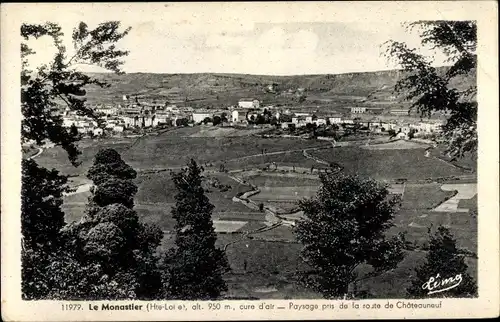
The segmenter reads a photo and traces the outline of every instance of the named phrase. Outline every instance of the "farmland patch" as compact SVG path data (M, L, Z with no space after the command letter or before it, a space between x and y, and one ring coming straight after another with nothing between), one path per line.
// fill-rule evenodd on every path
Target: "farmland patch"
M465 208L459 208L459 204L460 200L467 199L472 199L477 193L477 184L466 183L462 184L446 184L440 187L444 191L457 191L457 194L433 209L433 211L438 212L451 212L455 213L460 212L469 212L469 209Z
M199 131L190 135L192 137L232 137L247 136L259 133L269 129L240 129L228 127L220 127L202 126L198 127Z
M388 180L404 178L410 180L422 180L428 178L434 178L451 176L464 174L464 171L449 164L433 158L425 157L425 149L387 150L371 150L352 147L344 147L326 150L310 151L311 154L329 162L334 162L341 165L345 173L370 177L377 180Z
M405 190L403 201L403 208L408 209L416 209L429 210L435 207L453 196L456 193L453 191L445 191L441 189L441 184L433 183L427 184L407 184Z
M252 175L244 178L248 181L257 186L266 187L280 187L285 185L288 186L300 187L301 186L319 186L320 182L318 178L315 176L293 175L281 174L274 175L270 173L262 172L264 173Z
M294 186L290 187L259 187L260 191L261 192L251 197L252 200L261 201L294 201L312 197L315 195L318 189L318 186L303 186L297 187Z
M217 220L213 220L213 225L216 233L230 233L235 232L239 230L244 227L247 223L246 221L237 221Z
M386 143L374 144L366 145L362 145L361 148L371 150L396 150L415 149L419 149L426 148L429 146L426 144L424 144L411 141L401 140L396 140L398 141L394 141Z

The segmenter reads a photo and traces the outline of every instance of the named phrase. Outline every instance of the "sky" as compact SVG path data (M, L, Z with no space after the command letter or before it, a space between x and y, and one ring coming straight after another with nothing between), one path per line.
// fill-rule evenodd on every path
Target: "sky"
M270 3L251 4L245 3L222 4L200 3L192 5L178 3L125 7L108 7L104 4L81 7L62 5L61 14L53 11L35 10L24 17L26 22L55 21L61 25L66 34L65 43L71 48L70 36L72 29L81 21L85 21L91 28L106 20L120 20L124 26L132 27L130 33L118 43L119 47L130 51L123 68L127 72L172 73L198 73L202 72L260 74L271 75L326 74L385 70L399 67L382 55L384 41L392 40L405 41L410 47L417 48L426 55L434 57L435 65L443 65L444 57L440 53L421 47L417 33L407 31L402 24L412 20L417 16L423 20L425 16L415 14L418 3L413 6L412 15L407 14L410 10L404 6L392 6L389 12L386 7L361 3L354 6L350 3L321 3L316 4ZM35 64L47 61L52 55L50 41L46 39L29 43L38 54L30 60ZM444 8L437 8L433 11L431 6L427 11L445 15ZM102 71L99 69L81 66L84 71Z

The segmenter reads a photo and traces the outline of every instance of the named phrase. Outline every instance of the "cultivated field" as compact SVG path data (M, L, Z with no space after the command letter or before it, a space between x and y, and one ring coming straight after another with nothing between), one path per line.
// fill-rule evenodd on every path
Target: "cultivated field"
M215 208L213 214L214 226L218 234L218 244L226 250L232 270L226 277L230 288L228 296L264 298L318 298L318 294L297 285L295 272L308 268L299 257L300 246L296 241L291 226L273 225L269 214L232 199L252 190L251 184L259 188L260 192L249 197L252 202L279 209L278 215L288 220L297 220L300 216L297 212L297 201L307 197L313 197L319 185L317 170L326 168L329 161L341 165L344 171L374 178L378 180L409 179L408 183L392 184L389 191L402 196L402 203L389 234L407 232L407 238L418 250L408 250L406 259L393 271L374 278L366 279L358 285L358 289L369 291L373 297L402 297L413 270L423 259L428 242L428 227L448 226L457 239L458 246L473 253L477 252L477 198L474 185L467 185L467 189L436 182L423 183L415 181L430 178L470 175L470 172L433 157L425 157L425 148L404 142L380 144L369 150L365 146L332 148L330 143L320 141L285 138L270 139L245 135L219 136L222 132L197 127L178 129L155 136L115 140L82 141L82 165L77 168L71 166L64 152L58 148L45 149L35 160L43 165L60 169L63 173L79 175L71 179L76 186L88 183L84 176L96 152L102 147L111 147L120 152L124 160L140 173L135 181L139 188L135 200L135 209L143 221L157 224L167 233L159 250L161 253L173 245L172 231L175 223L170 213L176 191L168 169L179 169L192 157L205 167L206 183L204 189ZM66 196L64 207L67 221L78 220L84 211L89 191ZM465 213L450 208L434 211L447 200L456 200L457 209L468 209ZM210 185L215 180L231 188L225 191ZM471 273L476 274L476 259L469 258ZM360 267L360 277L369 272L368 267ZM219 172L221 163L229 173ZM466 192L457 196L457 187Z
M258 129L260 128L252 129L237 129L229 127L214 127L209 125L205 126L201 125L200 130L192 134L191 133L191 137L238 137L247 136L264 132L269 130L267 129Z
M180 136L174 131L158 136L145 138L140 140L133 146L122 154L124 160L137 169L150 169L155 168L178 167L184 166L192 158L196 159L200 164L210 163L216 166L234 159L257 157L263 153L273 153L291 150L307 148L313 145L325 145L322 143L318 143L305 140L296 139L264 138L248 136L224 138L218 137L188 137Z
M425 157L425 149L405 149L371 150L352 147L345 147L326 150L312 151L311 154L329 162L334 162L341 165L346 173L355 174L362 176L367 176L379 180L387 180L403 178L409 180L422 180L428 178L434 178L452 176L457 176L467 174L464 170L455 167L444 161L431 157Z
M426 148L429 146L427 145L411 141L399 140L391 142L378 144L367 145L361 146L362 148L372 150L398 150L415 149L419 149Z

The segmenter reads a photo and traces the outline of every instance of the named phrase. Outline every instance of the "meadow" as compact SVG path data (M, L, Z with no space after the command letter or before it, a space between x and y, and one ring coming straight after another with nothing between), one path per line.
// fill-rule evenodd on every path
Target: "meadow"
M262 187L282 187L286 186L290 187L313 186L318 186L320 182L318 178L306 178L294 177L282 176L269 175L269 174L265 172L259 175L252 175L248 177L245 177L246 180L257 186Z
M311 154L324 160L330 162L334 162L344 167L343 171L350 174L356 174L361 176L370 177L377 180L389 180L396 179L419 180L451 176L457 176L466 174L467 172L459 168L457 168L444 161L431 157L425 157L425 149L407 149L403 150L399 149L375 150L363 149L352 147L345 147L326 150L312 151Z
M218 179L219 183L232 187L224 192L205 183L206 193L214 207L213 217L216 229L236 229L235 233L218 233L218 245L225 248L232 270L226 277L230 289L227 297L266 298L319 298L318 294L297 284L296 272L308 268L299 257L301 245L296 241L291 227L281 226L255 233L243 234L266 226L266 214L233 201L233 197L253 189L248 185L236 181L229 177L235 175L260 188L261 192L250 199L290 211L296 210L296 201L313 195L320 181L308 172L311 167L324 169L325 165L304 156L301 150L313 147L325 147L318 150L309 150L308 153L319 159L343 165L343 171L382 180L405 178L409 181L467 174L466 170L455 167L444 161L424 156L424 149L366 149L362 147L329 148L325 142L287 138L264 138L253 136L218 137L214 135L200 136L196 128L182 128L156 136L125 139L82 142L82 165L77 168L70 165L65 153L56 147L48 149L35 159L43 165L54 167L66 173L80 176L72 179L76 182L85 182L83 178L96 152L103 147L112 147L122 154L123 159L140 172L135 181L139 188L135 200L135 209L143 221L157 224L167 233L158 252L163 252L173 245L172 231L175 223L170 213L176 191L167 168L178 170L193 156L204 168L207 181ZM434 229L439 225L447 225L455 236L459 247L477 254L477 218L473 214L477 209L477 195L469 200L460 200L459 207L471 210L464 213L432 212L433 208L454 195L455 191L442 191L440 182L416 183L409 182L396 188L403 197L401 207L394 219L395 226L388 231L389 236L404 231L416 250L408 249L406 258L395 270L360 282L357 290L365 290L376 298L395 298L404 296L404 290L415 267L422 262L428 242L428 228ZM85 209L89 192L65 196L66 221L78 220ZM219 172L219 167L224 161L227 170L252 169L248 174ZM476 271L477 259L468 257L469 268L473 275ZM293 167L306 170L307 174L289 173ZM277 170L261 170L274 162L279 166ZM367 267L361 267L358 273L362 276L371 270ZM283 153L262 155L263 149L268 153L279 152Z
M305 147L300 145L293 147L291 152L289 152L271 155L258 155L226 162L225 167L230 170L239 169L262 169L269 166L271 169L279 171L285 167L300 167L310 169L311 167L320 168L325 168L325 166L305 157L303 154L303 148L330 148L332 145L321 142L310 141L311 144Z
M66 175L84 175L90 166L96 153L102 148L113 148L119 152L124 160L138 171L156 169L177 168L184 167L192 157L201 165L211 164L217 167L225 162L232 164L248 163L253 164L254 160L261 163L286 160L286 153L266 156L262 153L270 153L292 151L301 151L302 149L321 146L328 146L323 142L292 138L265 138L253 136L220 137L214 136L203 137L198 135L200 127L193 128L181 128L155 136L148 136L136 138L89 140L82 140L79 145L82 152L79 158L81 165L77 167L72 166L62 148L56 147L47 149L37 158L37 162L48 168L56 168ZM295 158L304 159L298 154L291 157L292 162Z

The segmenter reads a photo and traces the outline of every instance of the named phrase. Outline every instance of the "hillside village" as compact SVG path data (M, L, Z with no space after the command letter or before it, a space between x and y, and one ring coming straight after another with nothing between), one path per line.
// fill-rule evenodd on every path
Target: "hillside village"
M334 113L298 107L293 105L269 105L264 102L254 98L242 98L232 105L215 108L194 108L190 106L179 106L172 104L160 104L153 100L140 100L124 95L121 102L114 104L94 104L90 106L99 118L100 122L85 116L80 116L75 112L63 108L57 109L56 113L62 116L64 126L68 128L74 126L82 136L96 137L104 135L111 136L121 136L157 128L201 125L251 127L273 127L291 132L301 128L330 129L343 131L353 129L379 134L388 134L395 135L399 138L418 137L428 138L440 132L445 118L445 114L435 115L430 118L421 118L410 114L409 109L394 109L384 112L383 108L375 107L351 106L342 106Z

